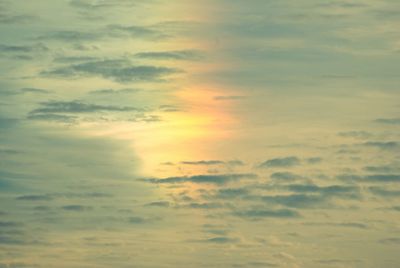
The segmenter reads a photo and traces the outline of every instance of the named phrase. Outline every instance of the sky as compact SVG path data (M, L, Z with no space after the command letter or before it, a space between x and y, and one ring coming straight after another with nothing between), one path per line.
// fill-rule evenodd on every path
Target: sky
M0 0L0 268L42 267L79 268L111 267L132 268L228 267L349 268L400 267L400 81L400 2L395 0L200 0Z

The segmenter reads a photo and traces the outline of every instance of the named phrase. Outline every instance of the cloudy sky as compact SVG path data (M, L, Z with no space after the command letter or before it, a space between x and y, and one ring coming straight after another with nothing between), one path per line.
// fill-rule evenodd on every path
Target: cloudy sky
M396 0L248 0L0 0L0 268L32 267L91 268L97 267L178 268L300 267L309 268L329 267L390 268L400 267L400 67L400 2Z

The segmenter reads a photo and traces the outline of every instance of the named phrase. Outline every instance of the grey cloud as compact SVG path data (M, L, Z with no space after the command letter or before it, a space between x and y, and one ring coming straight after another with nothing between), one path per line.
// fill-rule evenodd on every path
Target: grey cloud
M73 7L87 11L97 11L103 9L107 10L111 8L119 7L124 8L132 7L136 6L140 4L150 3L153 1L151 0L144 1L138 0L134 1L128 0L112 0L102 1L82 0L69 0L69 4Z
M284 195L266 196L262 196L261 199L266 202L270 204L277 204L289 207L298 208L315 208L320 207L324 205L326 205L327 199L326 197L321 195L299 194L292 194L288 195Z
M400 175L396 174L378 174L365 176L361 176L352 174L342 174L337 176L338 179L345 181L355 181L374 182L380 182L384 183L395 182L400 182Z
M177 112L182 110L177 106L173 105L172 105L160 105L159 108L161 111L166 112Z
M30 114L26 117L28 120L47 121L59 122L66 123L75 123L78 118L75 116L62 115L58 114L47 113L43 114Z
M78 212L90 210L93 208L89 206L77 205L67 205L60 208L64 209L62 210L72 211L76 211Z
M371 172L386 173L390 173L400 171L400 168L394 167L396 166L388 165L384 165L380 166L365 166L363 169L366 171Z
M15 155L21 153L21 151L19 151L11 149L1 149L0 147L0 154L7 155Z
M238 160L223 161L221 160L201 160L199 161L184 161L180 162L181 164L188 165L220 165L237 166L243 166L244 164L242 161Z
M12 128L13 127L17 125L19 121L18 120L18 119L13 118L9 118L0 116L0 131L4 129Z
M304 179L304 177L290 172L276 172L272 174L271 173L271 178L277 180L281 180L285 181L292 180Z
M32 110L29 115L46 114L51 117L53 113L86 113L103 112L107 111L110 112L120 112L139 111L143 111L143 109L132 107L123 107L119 106L105 105L89 104L78 101L49 101L40 103L41 107L33 110Z
M127 1L100 1L80 0L72 0L68 2L70 3L69 4L74 7L88 9L107 8L117 5L122 4L129 4L129 2ZM134 5L134 3L130 2L130 5Z
M252 266L257 267L280 267L280 265L274 263L268 262L261 262L253 261L255 262L250 262L243 266L244 267Z
M61 56L54 58L54 62L63 63L73 63L82 62L95 61L99 60L99 58L88 56Z
M316 261L317 263L325 265L332 265L336 266L341 265L348 265L360 263L363 261L359 260L355 260L337 259L321 259Z
M41 72L41 75L51 77L63 77L65 78L87 76L99 76L108 79L114 80L122 83L136 81L147 81L158 82L163 81L165 76L182 72L181 70L175 68L141 65L132 65L129 61L122 59L123 60L116 59L118 60L113 60L91 61L67 66Z
M0 95L11 96L16 95L29 94L49 94L50 92L50 91L42 89L32 88L20 88L22 89L8 90L0 90Z
M229 160L231 161L227 161L226 163L231 166L243 166L246 164L242 161L238 160Z
M316 208L325 207L325 208L333 206L331 202L334 198L355 199L360 199L361 197L360 191L358 187L354 186L348 186L334 185L321 187L313 184L293 184L291 185L283 186L283 188L296 193L295 194L275 195L271 195L256 197L270 204L277 204L289 207L300 208Z
M38 18L36 17L31 15L25 14L18 14L9 12L5 12L5 10L0 10L0 24L24 24L29 23Z
M149 203L148 203L144 206L157 207L169 207L170 205L171 204L167 201L157 201Z
M125 94L136 93L140 91L140 89L127 88L125 89L117 89L119 90L111 89L102 89L91 91L90 90L89 94L98 95L114 95Z
M213 175L197 175L193 176L175 177L170 177L162 179L143 179L143 180L151 183L162 184L168 184L183 183L187 182L203 184L214 184L221 185L226 184L230 182L237 181L243 179L247 179L245 178L252 179L257 178L257 175L251 173L249 174L235 174Z
M331 186L318 186L314 184L292 184L294 185L289 185L288 184L287 189L295 192L310 193L317 193L322 194L328 196L336 196L359 197L359 188L355 186L329 185Z
M51 91L43 89L35 88L22 88L19 90L23 93L30 93L43 94L47 94L51 93Z
M214 202L198 203L194 202L184 206L188 208L199 209L216 209L226 207L226 205L224 204Z
M389 208L388 209L400 212L400 206L393 206Z
M47 195L24 195L16 198L17 200L32 201L48 201L54 199L51 196Z
M157 221L159 221L162 219L159 217L145 217L137 216L133 216L128 219L129 224L130 223L135 224L140 224L153 223Z
M99 39L104 36L101 33L93 31L92 32L88 32L69 30L61 30L63 31L59 31L51 32L47 34L37 37L38 40L55 40L65 42L90 41L94 41Z
M171 51L151 52L143 52L135 54L135 57L140 58L146 59L163 60L198 60L202 58L202 54L198 51L192 50L182 50L178 51Z
M339 132L338 135L342 137L349 137L353 138L366 139L371 137L372 135L371 133L364 131L349 131L347 132Z
M15 262L12 262L8 264L4 264L4 266L0 262L0 268L31 268L40 267L39 265L32 263Z
M127 38L125 37L140 39L153 40L157 40L166 38L171 36L162 31L162 30L157 30L155 26L150 26L132 25L128 26L122 25L107 25L109 26L84 31L74 30L62 30L50 32L43 35L38 36L35 40L53 40L63 42L78 42L95 41L106 38Z
M400 125L400 118L379 118L381 119L376 119L375 122L383 124L392 125Z
M115 25L110 25L106 28L110 34L114 36L128 36L134 38L141 38L145 39L156 40L165 38L170 37L169 35L152 27L140 26L135 25L131 26Z
M10 228L19 227L23 225L23 224L19 222L9 221L0 221L0 228Z
M370 186L372 187L369 187L370 192L374 194L375 195L386 198L399 197L400 197L400 190L389 190L383 187L374 186Z
M365 229L369 228L368 225L367 225L363 223L347 222L343 222L345 223L337 223L336 226L348 227L355 228Z
M22 53L39 52L48 51L48 49L45 45L41 44L27 45L10 45L0 44L0 54L1 52L8 53Z
M234 198L247 197L250 191L244 188L227 188L225 189L219 189L216 195L217 198L227 199Z
M4 236L0 235L0 244L13 245L23 245L28 243L24 240L19 238L16 238L8 236Z
M112 195L107 193L97 192L89 192L87 193L57 193L41 194L23 195L19 196L16 198L17 200L30 201L48 201L52 200L56 198L63 198L72 199L77 198L81 199L104 198L108 198L114 196Z
M400 245L400 238L398 237L394 237L392 238L388 238L379 240L380 243L385 244L389 244L394 245L394 244L398 245L396 244Z
M227 96L216 96L215 95L214 100L218 101L222 101L237 100L241 100L246 98L246 96L233 95L229 95Z
M265 168L284 167L291 167L296 166L300 164L300 159L294 156L289 156L291 157L277 158L271 159L266 161L259 165L260 168Z
M181 164L190 165L218 165L225 164L225 162L224 161L216 160L202 160L200 161L182 161Z
M224 236L219 236L221 237L215 237L204 240L201 241L203 242L212 243L225 244L232 243L236 243L240 241L239 239L235 238L228 237Z
M363 223L357 222L316 222L305 222L307 223L303 223L303 225L308 226L319 226L338 227L356 228L360 229L368 229L369 227L369 226Z
M320 157L310 157L312 158L307 158L306 161L310 164L314 164L322 162L323 159Z
M386 150L393 149L397 148L399 145L399 143L394 141L382 142L372 141L361 144L364 146L370 147L374 147Z
M302 216L295 210L287 209L268 210L252 209L250 210L238 211L234 212L234 215L237 216L245 218L251 218L255 219L262 218L298 218Z

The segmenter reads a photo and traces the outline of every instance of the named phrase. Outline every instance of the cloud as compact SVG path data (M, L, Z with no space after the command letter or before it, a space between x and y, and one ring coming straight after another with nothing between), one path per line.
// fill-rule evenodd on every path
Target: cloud
M55 40L65 42L69 42L88 41L92 41L97 40L103 37L103 35L99 32L97 32L93 31L89 32L70 30L59 30L61 31L56 31L47 33L36 38L39 40Z
M248 199L261 200L269 204L280 205L292 208L329 208L334 207L333 200L338 198L343 199L354 199L359 200L361 197L360 189L356 186L344 186L340 185L320 186L313 184L290 184L286 185L273 185L278 189L285 190L285 192L290 191L291 193L278 194L272 195L249 195L245 197Z
M137 5L137 3L141 3L140 1L136 1L134 2L127 0L114 0L102 1L82 0L73 0L69 1L69 4L74 7L83 9L88 10L107 9L111 7L115 7L117 6L124 7L128 7Z
M131 216L133 217L129 217L128 222L132 224L142 224L153 223L157 221L159 221L162 219L159 217L147 217L135 216Z
M331 265L336 267L339 266L355 265L355 264L363 262L360 260L355 260L337 259L319 259L321 260L317 260L316 262L323 265Z
M32 88L20 88L22 89L10 90L0 90L0 95L9 96L27 94L47 94L51 93L50 91L42 89Z
M240 241L239 239L235 238L233 238L225 236L218 236L220 237L215 237L203 240L199 240L196 242L212 243L223 244L227 244L236 243Z
M232 95L222 96L223 95L219 96L215 96L214 99L214 100L218 101L222 101L237 100L241 100L246 98L246 96Z
M39 44L27 45L10 45L0 44L0 53L27 53L36 52L34 53L48 51L49 49L44 45L40 43Z
M33 88L22 88L21 87L20 92L25 93L30 93L43 94L47 94L51 93L51 91L43 89Z
M381 119L376 119L375 122L383 124L392 125L400 125L400 118L379 118Z
M372 134L368 132L364 131L348 131L346 132L339 132L338 135L342 137L348 137L362 139L366 139L372 137Z
M130 26L116 25L108 25L106 31L112 36L128 36L134 38L139 38L153 40L157 40L167 38L171 36L150 26L142 26L134 25Z
M300 159L294 156L289 156L291 157L277 158L271 159L266 161L259 165L260 168L266 168L285 167L291 167L296 166L300 164Z
M371 147L376 147L385 150L396 149L399 145L399 143L394 141L382 142L372 141L361 144L364 146Z
M320 157L310 157L312 158L308 158L306 159L307 163L312 164L316 164L322 162L323 159Z
M172 51L150 52L146 52L136 53L135 56L137 58L147 59L160 60L198 60L202 58L202 54L198 51L194 50L182 50L178 51Z
M23 224L19 222L9 221L0 221L0 228L10 228L19 227L23 225Z
M390 237L392 238L388 238L379 240L379 242L383 244L396 245L400 245L400 238L398 237Z
M244 218L250 218L254 219L265 218L298 218L302 216L297 212L297 211L289 209L266 210L254 209L250 209L252 210L237 211L233 213L236 216Z
M187 208L198 209L216 209L226 207L226 205L219 203L214 202L198 203L194 202L192 203L188 203L190 204L183 206Z
M32 201L49 201L53 199L51 196L47 195L24 195L16 198L17 200Z
M289 181L301 179L304 179L305 177L289 172L274 172L276 173L272 173L270 177L275 180Z
M345 181L354 181L373 182L380 182L385 183L396 182L400 182L400 175L396 174L379 174L364 176L355 175L351 174L342 174L337 176L338 179Z
M307 223L303 223L303 225L308 226L315 226L322 227L320 226L335 227L340 227L353 228L364 229L368 229L369 227L367 224L358 222L305 222Z
M171 204L167 201L157 201L149 203L148 203L144 206L155 207L169 207L170 205Z
M261 199L269 204L277 204L289 207L298 208L314 208L323 206L327 202L327 198L326 197L321 195L299 194L292 194L288 195L282 195L266 196L262 196Z
M400 206L393 206L388 208L390 210L392 210L400 212Z
M203 160L199 161L184 161L180 162L181 164L188 165L218 165L225 164L225 162L224 161L216 160Z
M234 198L247 197L249 194L249 190L244 188L227 188L223 189L219 189L216 195L217 198L228 199Z
M44 114L30 114L26 117L28 120L45 121L49 121L67 123L75 123L78 118L79 117L74 116L62 115L58 114L46 113Z
M363 168L365 171L377 173L390 173L400 171L400 168L395 167L397 166L385 165L381 165L383 166L366 166Z
M208 184L214 184L221 185L247 178L252 179L257 178L257 174L248 173L250 174L234 174L212 175L197 175L193 176L175 177L170 177L162 179L153 179L155 178L147 179L141 179L144 181L157 184L167 184L184 183L191 182L189 183Z
M73 199L77 198L81 199L106 198L112 197L113 195L107 193L97 192L90 192L86 193L58 193L42 194L22 195L17 197L16 200L29 201L50 201L57 198L69 199Z
M90 210L93 208L89 206L77 205L68 205L60 207L64 210L69 211L73 211L80 212Z
M143 111L143 109L132 107L119 106L105 105L101 105L84 103L79 101L49 101L45 102L40 102L41 107L33 110L30 113L30 115L45 114L51 117L53 113L84 113L105 112L120 112L139 111Z
M4 11L6 10L2 9L0 11L0 24L24 24L29 23L37 19L37 17L32 15L26 14L20 14Z
M372 186L367 189L371 190L369 191L375 195L386 198L400 197L400 190L389 190L383 187L373 186Z
M242 161L238 160L223 161L221 160L201 160L199 161L184 161L180 162L180 164L189 165L203 165L207 166L218 165L226 165L231 167L238 166L243 166L245 165Z
M19 121L18 119L13 118L9 118L0 116L0 131L3 130L11 128L17 125Z
M355 197L359 197L360 192L359 187L355 186L329 185L331 186L318 186L314 184L294 184L286 186L288 187L286 188L291 191L305 193L317 193L328 196L338 196Z
M129 61L125 59L118 59L112 60L91 61L57 68L41 72L42 76L50 77L73 78L88 76L96 76L122 83L137 81L147 81L158 82L163 81L164 77L174 74L181 73L182 71L176 68L142 65L134 65Z
M98 95L114 95L127 94L136 93L140 91L140 89L126 88L125 89L121 89L117 90L113 89L102 89L90 91L89 94Z
M244 166L245 164L243 161L239 160L232 160L228 161L225 163L231 166Z

